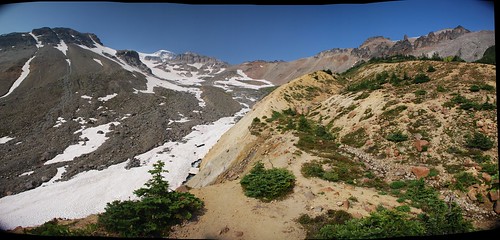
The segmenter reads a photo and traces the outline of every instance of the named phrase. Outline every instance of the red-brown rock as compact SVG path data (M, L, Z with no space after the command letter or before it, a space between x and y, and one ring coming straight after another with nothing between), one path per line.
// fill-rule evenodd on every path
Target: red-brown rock
M414 141L414 145L419 153L420 152L423 150L423 147L428 146L429 142L425 140L416 140Z
M481 176L482 176L482 177L486 182L490 182L492 177L487 173L483 172Z
M494 209L493 209L495 213L500 214L500 204L498 200L497 200L494 205Z
M488 192L488 196L492 203L493 202L494 202L498 200L499 198L499 192L496 190L492 190Z
M346 201L343 201L342 207L346 210L348 210L350 206L350 204L348 200L344 200Z
M412 167L411 171L417 178L418 179L428 176L430 169L426 167L420 166L416 166L418 167Z

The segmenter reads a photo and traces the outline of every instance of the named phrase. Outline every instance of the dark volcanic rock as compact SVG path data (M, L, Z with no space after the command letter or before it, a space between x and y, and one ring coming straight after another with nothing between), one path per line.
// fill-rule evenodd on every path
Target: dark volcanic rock
M137 52L132 50L118 50L116 54L118 58L122 59L130 65L138 68L149 73L150 74L152 73L150 69L143 63L141 61Z
M9 34L5 34L0 36L0 49L2 49L2 51L12 49L12 45L15 48L19 48L29 46L35 46L36 42L34 38L30 35L26 33L11 33Z

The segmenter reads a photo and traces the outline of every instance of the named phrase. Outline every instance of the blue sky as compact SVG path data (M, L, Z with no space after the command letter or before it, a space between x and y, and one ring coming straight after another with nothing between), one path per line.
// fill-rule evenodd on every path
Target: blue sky
M0 34L15 32L28 32L35 28L47 27L69 27L81 32L91 32L96 34L106 46L116 49L131 49L143 52L152 52L163 49L179 53L190 51L214 57L233 64L254 60L283 60L287 61L315 55L321 51L333 48L350 48L357 47L370 36L383 36L395 40L401 40L406 33L409 37L424 35L430 32L446 28L453 28L460 25L472 31L485 30L494 30L494 11L492 2L476 0L409 0L363 4L349 4L278 6L252 5L200 5L157 3L81 2L37 2L9 4L0 6Z

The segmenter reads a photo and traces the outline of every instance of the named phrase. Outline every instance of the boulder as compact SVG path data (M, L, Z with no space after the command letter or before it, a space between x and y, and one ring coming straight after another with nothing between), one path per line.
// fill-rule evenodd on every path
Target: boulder
M344 200L346 201L343 201L342 207L346 210L348 210L350 206L350 204L348 200Z
M476 190L472 188L472 190L471 188L467 194L467 196L468 196L470 200L475 201L477 200L476 195L477 194Z
M496 214L500 214L500 204L498 200L496 201L495 202L494 207L493 209Z
M430 169L426 167L420 166L415 166L417 167L412 167L411 171L417 178L418 179L425 177L427 177L430 171Z
M488 192L488 196L492 203L493 202L494 202L498 200L499 198L499 194L498 190L492 190Z
M415 146L418 152L421 152L423 149L423 147L428 146L429 142L425 140L417 140L419 139L415 140L413 145Z
M490 182L492 177L487 173L483 172L481 176L482 176L482 177L486 182Z

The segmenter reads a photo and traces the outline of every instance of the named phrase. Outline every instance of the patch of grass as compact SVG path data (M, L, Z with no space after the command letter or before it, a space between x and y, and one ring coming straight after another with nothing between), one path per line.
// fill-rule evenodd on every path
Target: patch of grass
M466 191L468 187L474 184L479 183L479 180L472 175L471 173L467 172L461 172L454 175L456 181L455 182L453 185L453 188L461 191L464 192Z
M488 136L483 134L479 132L474 132L473 136L467 135L466 138L466 147L471 148L475 148L483 150L483 151L488 150L492 148L494 144L494 141L489 138Z
M417 96L422 96L427 94L427 91L422 89L420 89L416 91L413 93Z
M436 89L437 92L444 92L449 91L441 85L438 85Z
M295 176L289 171L285 169L275 168L267 170L264 168L264 164L262 162L258 162L253 168L250 173L246 175L241 179L240 183L244 190L246 196L250 197L257 198L263 201L268 202L272 200L281 198L293 191L295 184Z
M470 86L469 90L472 92L479 92L480 91L480 87L477 85L474 85Z
M481 171L490 174L488 175L493 175L498 174L499 168L498 169L498 164L493 163L489 162L486 162L481 164L482 169Z
M419 84L427 82L431 81L430 80L430 78L426 75L424 73L421 73L417 74L414 78L413 83L415 84Z
M301 224L307 231L306 239L315 239L317 236L322 226L329 225L343 224L352 218L351 214L345 211L341 210L330 210L325 213L321 215L317 216L313 218L306 214L302 214L296 221Z
M406 182L402 181L395 181L391 183L390 186L391 189L400 189L406 187Z
M360 128L355 131L347 134L341 139L341 143L354 147L359 148L363 146L367 140L368 136L364 128Z
M384 111L381 115L380 115L382 119L387 120L389 121L394 120L398 117L400 113L407 109L407 106L404 105L400 105L396 107L389 110Z
M386 139L392 142L402 142L408 140L408 135L403 134L402 132L398 130L398 131L392 133L387 136Z
M370 92L366 91L363 91L365 92L361 92L363 93L354 98L354 100L357 100L364 99L370 96Z
M428 177L433 177L438 175L439 173L437 169L435 168L431 168L429 173Z

